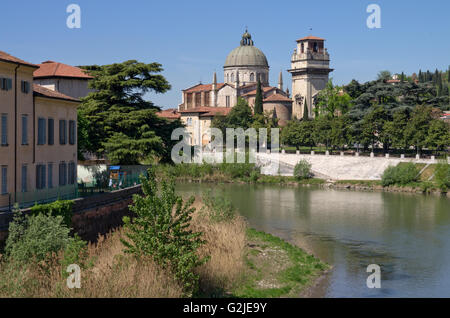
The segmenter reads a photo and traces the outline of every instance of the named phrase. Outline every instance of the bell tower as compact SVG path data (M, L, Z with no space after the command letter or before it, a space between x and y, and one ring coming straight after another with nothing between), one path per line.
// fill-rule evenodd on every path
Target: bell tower
M305 104L307 105L309 118L314 117L315 97L319 92L325 88L329 78L329 73L334 70L329 68L330 58L327 50L324 46L325 39L313 36L309 36L304 38L297 40L297 47L294 51L291 61L291 69L289 71L292 75L292 92L293 106L292 115L299 119L303 118Z

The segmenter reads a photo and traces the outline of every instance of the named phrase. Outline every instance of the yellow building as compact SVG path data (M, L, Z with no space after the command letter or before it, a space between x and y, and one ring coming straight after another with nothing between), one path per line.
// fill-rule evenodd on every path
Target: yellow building
M33 73L40 67L0 51L0 210L8 209L16 202L25 205L32 205L36 202L52 201L61 198L73 197L76 193L77 141L76 125L78 100L35 84L33 78Z

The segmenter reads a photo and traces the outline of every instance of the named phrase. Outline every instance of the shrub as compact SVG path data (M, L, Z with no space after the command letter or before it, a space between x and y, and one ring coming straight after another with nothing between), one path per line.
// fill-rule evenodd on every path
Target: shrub
M49 204L35 205L31 210L33 215L43 214L51 216L61 216L65 224L70 227L72 223L72 211L73 201L67 200L69 201L56 201Z
M211 220L215 222L230 221L235 217L236 211L234 207L229 199L225 197L223 193L214 194L210 189L203 197L203 201L207 209L208 214Z
M294 177L299 180L310 179L312 176L311 169L311 165L307 160L303 159L298 163L297 163L294 169Z
M196 210L192 207L195 198L190 198L187 202L183 202L182 198L176 195L173 179L168 182L164 180L160 181L160 188L155 180L155 173L154 169L149 169L148 178L141 176L142 188L144 196L135 195L130 210L137 216L132 220L128 217L124 217L124 221L127 239L121 241L126 247L125 251L139 257L151 256L155 262L163 268L172 271L176 278L182 285L186 294L192 294L197 290L199 277L193 270L204 263L209 259L199 257L197 251L205 242L201 239L202 233L190 230L192 215Z
M450 187L450 166L448 163L444 162L445 163L440 163L436 166L435 173L435 180L437 184L437 185L440 189L445 191L449 189Z
M74 240L69 236L70 230L65 224L62 216L53 216L40 213L36 215L24 216L19 212L16 212L14 219L10 224L9 229L9 235L6 244L5 251L8 259L21 264L26 264L32 261L39 262L48 261L52 255L66 248Z
M406 185L410 183L418 180L418 175L419 171L413 163L407 163L391 167L388 167L384 172L382 178L382 185L386 187L392 185Z

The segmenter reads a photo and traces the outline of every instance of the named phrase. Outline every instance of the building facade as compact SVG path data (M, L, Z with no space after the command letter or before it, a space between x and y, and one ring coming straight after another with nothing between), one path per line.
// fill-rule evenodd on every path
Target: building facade
M51 201L59 198L70 197L75 194L77 187L76 177L77 155L77 142L76 129L78 100L74 98L35 84L33 78L33 73L40 67L0 51L0 191L0 210L10 208L15 202L25 205L32 205L36 202Z
M89 81L93 78L80 68L57 62L51 61L46 61L37 65L40 67L34 73L34 83L45 87L49 89L77 99L87 96L92 91L88 86Z

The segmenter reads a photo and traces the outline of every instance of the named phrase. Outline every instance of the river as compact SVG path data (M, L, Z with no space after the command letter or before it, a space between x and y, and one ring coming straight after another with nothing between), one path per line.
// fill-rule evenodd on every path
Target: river
M444 197L380 192L356 192L344 190L330 190L302 187L298 188L262 185L245 185L177 184L177 191L183 195L201 195L209 189L221 189L226 196L230 198L241 215L245 216L252 227L278 236L308 251L333 266L332 270L311 293L311 297L450 297L450 200ZM368 289L366 282L369 275L366 271L369 264L378 264L381 268L381 289Z

